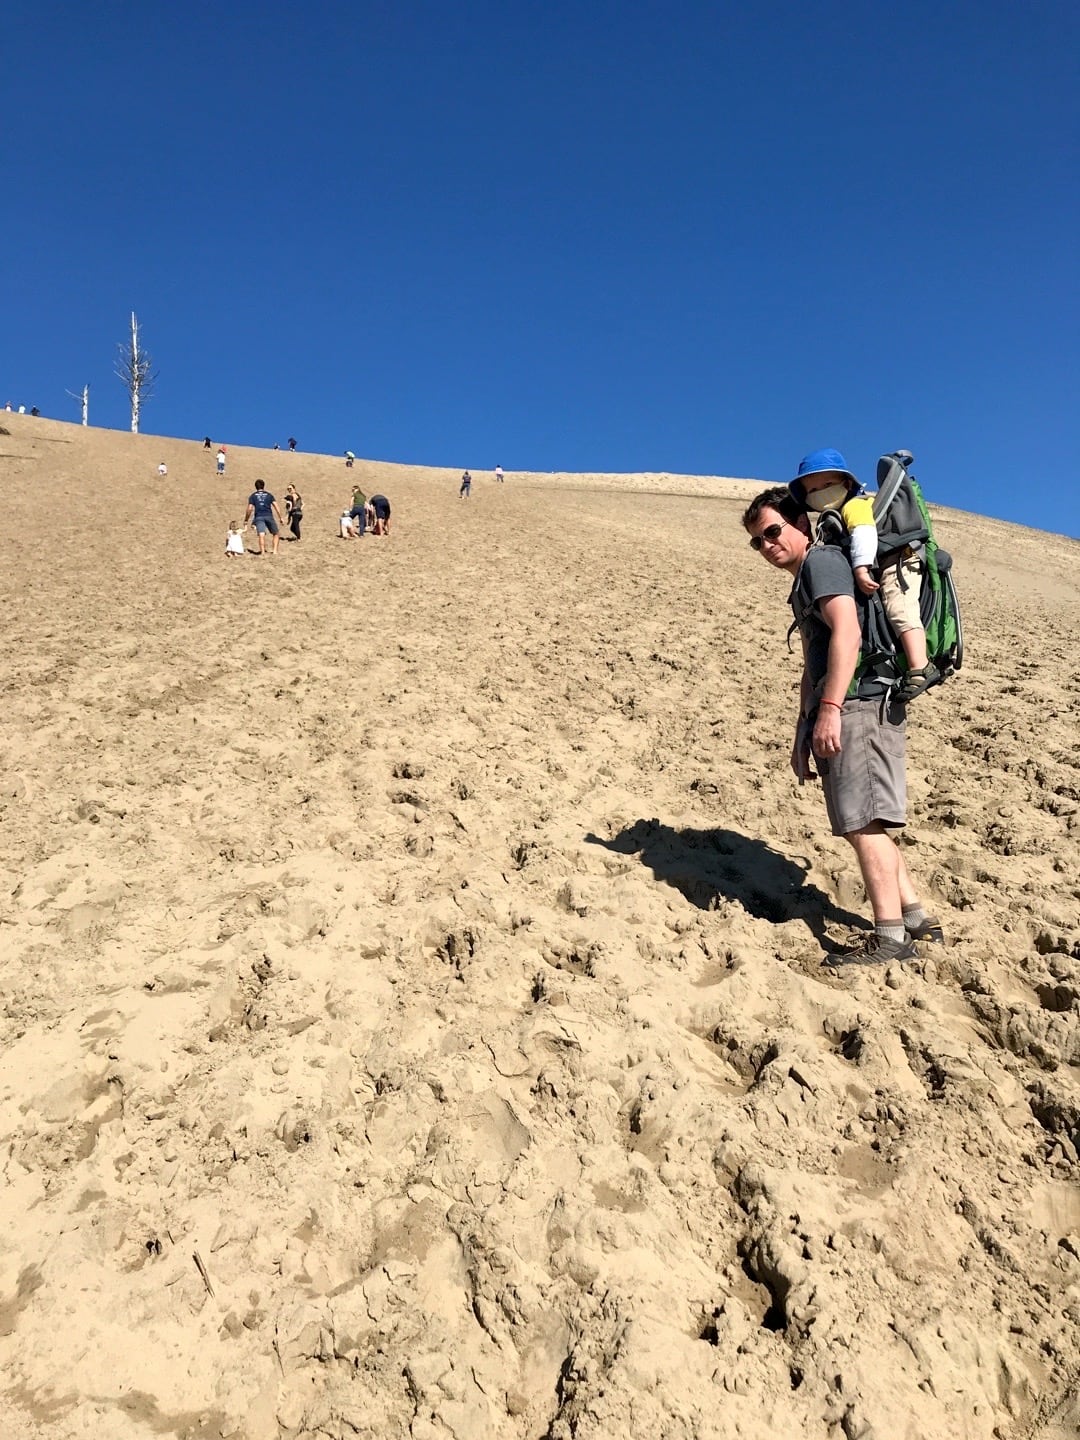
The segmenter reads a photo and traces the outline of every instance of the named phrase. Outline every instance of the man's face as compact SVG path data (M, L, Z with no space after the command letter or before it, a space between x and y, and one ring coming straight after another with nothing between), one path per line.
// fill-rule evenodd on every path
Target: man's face
M749 529L752 545L775 567L793 571L801 564L809 544L809 537L801 527L788 521L778 512L770 507L764 507Z

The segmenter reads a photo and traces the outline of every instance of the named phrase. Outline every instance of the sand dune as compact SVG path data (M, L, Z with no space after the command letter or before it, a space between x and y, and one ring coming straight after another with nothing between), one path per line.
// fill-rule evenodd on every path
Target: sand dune
M1080 1023L1080 589L1076 543L954 511L938 515L966 600L966 670L912 712L910 865L947 925L948 945L914 965L839 978L821 972L821 938L863 924L868 913L845 846L826 835L820 798L787 770L797 660L784 649L786 581L750 553L737 521L753 482L679 477L492 476L475 470L472 500L457 500L458 473L230 447L224 479L200 445L0 415L5 489L0 1062L0 1433L7 1437L412 1437L416 1440L672 1440L814 1436L866 1440L1060 1440L1080 1433ZM259 474L279 497L293 479L306 497L305 538L275 558L224 560L224 535ZM340 542L335 521L355 479L391 496L395 534Z

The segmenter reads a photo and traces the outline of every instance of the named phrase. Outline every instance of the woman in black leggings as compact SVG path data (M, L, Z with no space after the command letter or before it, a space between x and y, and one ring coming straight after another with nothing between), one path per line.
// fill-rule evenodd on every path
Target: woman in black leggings
M303 509L302 498L292 485L287 487L284 499L289 526L293 538L298 542L301 538L301 525Z

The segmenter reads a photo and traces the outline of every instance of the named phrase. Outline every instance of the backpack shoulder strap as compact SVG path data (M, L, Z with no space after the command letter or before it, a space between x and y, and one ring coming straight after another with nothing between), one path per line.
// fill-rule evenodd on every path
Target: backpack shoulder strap
M832 509L821 514L818 520L815 541L816 545L831 545L839 547L847 553L850 547L850 534L839 512Z

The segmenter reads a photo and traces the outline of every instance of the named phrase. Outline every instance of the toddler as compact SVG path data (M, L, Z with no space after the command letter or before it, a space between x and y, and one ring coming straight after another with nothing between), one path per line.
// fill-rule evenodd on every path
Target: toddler
M795 498L815 512L837 511L850 537L850 559L856 584L863 595L871 595L880 588L885 612L902 648L909 668L897 692L904 702L917 697L939 678L939 671L928 658L926 636L919 611L924 560L904 548L889 550L887 532L879 537L871 497L847 468L843 454L830 448L806 455L789 487ZM880 585L870 569L879 560Z
M241 524L234 520L229 525L227 533L225 550L226 556L230 558L235 555L243 555L245 551Z

